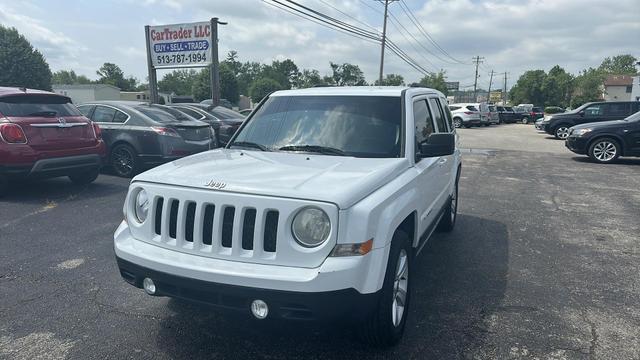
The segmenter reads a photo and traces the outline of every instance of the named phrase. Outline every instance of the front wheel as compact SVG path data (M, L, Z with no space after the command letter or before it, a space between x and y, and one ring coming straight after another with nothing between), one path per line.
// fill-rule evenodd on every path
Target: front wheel
M524 124L528 124L529 122L529 118L525 117L523 119L522 117L521 123Z
M588 154L591 159L596 162L601 163L610 163L616 160L620 156L621 150L620 146L616 140L609 138L602 138L594 141L589 148Z
M463 123L461 119L459 118L454 118L453 121L455 128L461 128L463 125Z
M413 265L411 244L408 235L401 230L397 230L393 237L383 286L378 303L375 309L366 320L362 330L362 339L371 345L379 347L388 347L397 344L402 337L404 330L409 309L410 291L410 282L409 275Z
M69 179L75 184L80 185L85 185L91 183L97 179L99 175L99 169L93 169L95 170L91 170L80 173L69 175Z
M554 136L558 139L565 140L569 135L569 126L565 125L559 125L554 132Z

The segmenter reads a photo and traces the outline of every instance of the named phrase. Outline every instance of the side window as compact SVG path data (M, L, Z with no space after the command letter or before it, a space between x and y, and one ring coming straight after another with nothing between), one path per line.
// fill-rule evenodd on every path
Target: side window
M603 104L595 104L588 107L584 110L585 116L599 116L604 115L605 111L604 113L605 105Z
M128 120L129 116L123 112L116 110L115 115L113 121L115 123L123 123Z
M79 110L81 114L88 118L90 118L91 112L93 110L94 106L89 105L85 105L83 106L78 106L78 110Z
M444 113L446 122L447 124L447 132L451 132L454 128L452 119L452 115L449 107L447 101L443 98L439 98L439 101Z
M96 108L94 111L93 117L93 121L106 123L107 122L112 122L115 114L116 110L112 108L103 106L96 106Z
M444 115L441 106L436 98L429 98L429 104L434 118L437 125L437 132L448 132L447 125L446 127Z
M433 122L431 116L428 109L426 100L419 100L414 102L413 107L415 130L415 153L419 153L419 146L426 141L430 134L434 133Z
M611 103L610 105L609 103L608 111L607 115L614 116L621 116L625 117L629 115L630 113L630 104L628 103Z
M191 109L183 107L176 107L178 110L194 118L199 120L204 118L202 115L195 111Z

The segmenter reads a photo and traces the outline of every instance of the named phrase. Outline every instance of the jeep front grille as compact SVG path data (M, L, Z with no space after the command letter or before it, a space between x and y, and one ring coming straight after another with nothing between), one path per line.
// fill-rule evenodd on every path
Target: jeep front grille
M222 253L240 249L250 251L257 249L267 253L276 253L276 236L278 228L279 212L275 210L268 210L259 212L256 208L249 207L237 208L232 205L219 205L189 201L183 201L172 199L165 203L165 198L157 196L155 200L154 212L153 216L155 233L163 240L178 243L178 239L196 245L207 245L217 249ZM261 233L256 236L256 229L260 229ZM222 212L216 219L216 211ZM197 218L198 210L201 216ZM163 224L168 222L168 226ZM237 239L236 244L233 239Z
M129 230L135 239L167 249L206 258L270 265L278 265L311 268L318 267L326 260L337 241L338 219L339 214L337 206L326 202L250 194L141 182L133 182L129 195L137 194L138 189L144 188L151 202L146 222L140 223L134 215L134 196L129 196L127 201ZM291 233L291 224L296 213L301 209L309 206L314 206L322 209L328 214L332 224L332 231L327 242L316 248L307 248L298 244ZM201 259L195 258L189 261L200 264Z

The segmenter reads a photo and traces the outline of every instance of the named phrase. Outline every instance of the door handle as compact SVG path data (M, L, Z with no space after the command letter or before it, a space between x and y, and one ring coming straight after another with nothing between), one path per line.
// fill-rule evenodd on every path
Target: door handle
M447 160L446 158L442 158L438 161L438 165L441 166L445 164L446 164Z

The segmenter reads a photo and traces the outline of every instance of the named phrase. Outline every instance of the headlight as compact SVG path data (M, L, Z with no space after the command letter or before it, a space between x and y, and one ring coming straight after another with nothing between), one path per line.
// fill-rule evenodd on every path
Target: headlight
M294 218L292 225L292 234L297 242L306 247L317 247L328 239L331 229L331 224L328 215L321 209L314 207L308 207L299 211Z
M135 216L140 223L142 223L146 220L148 213L150 205L148 196L145 190L140 190L136 196L134 207Z
M574 134L577 136L582 136L592 131L592 129L590 128L580 128L582 129L577 129L573 131L573 135Z

